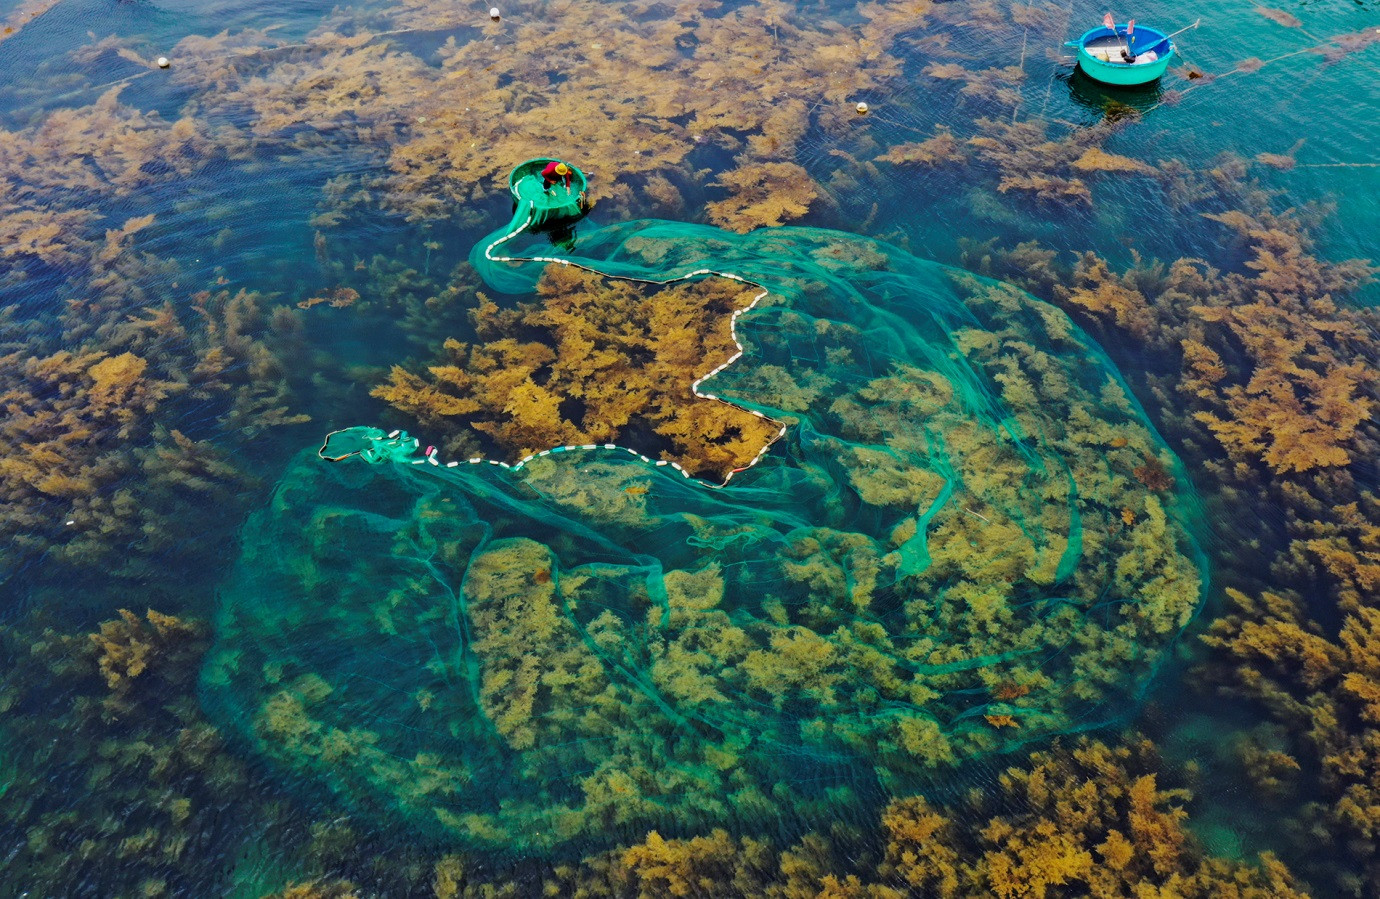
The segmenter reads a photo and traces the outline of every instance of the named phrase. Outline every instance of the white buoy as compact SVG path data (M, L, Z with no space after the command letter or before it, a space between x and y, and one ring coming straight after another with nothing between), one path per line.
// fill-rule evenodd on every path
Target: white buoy
M498 21L500 18L500 11L498 7L492 7L489 11L490 18L495 21Z
M856 110L859 115L868 113L869 108L868 104L865 102L859 102L856 106Z
M159 68L167 69L170 66L170 62L168 58L164 57L159 57L157 60L157 64Z

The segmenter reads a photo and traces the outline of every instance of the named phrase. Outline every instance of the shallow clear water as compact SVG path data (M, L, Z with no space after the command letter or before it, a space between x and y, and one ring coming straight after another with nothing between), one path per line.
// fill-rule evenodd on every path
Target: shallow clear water
M295 883L347 879L364 895L453 895L488 878L527 894L576 889L565 863L627 888L596 856L659 831L687 840L720 828L782 848L827 831L837 873L898 885L877 820L888 802L914 793L956 810L967 793L1016 808L1000 772L1085 731L1114 746L1134 727L1159 744L1161 784L1195 791L1188 825L1206 854L1246 862L1278 852L1316 894L1375 895L1375 862L1361 849L1309 863L1305 804L1332 804L1325 756L1341 751L1248 687L1214 694L1239 655L1199 639L1230 608L1222 589L1289 591L1328 640L1374 601L1371 576L1290 543L1321 534L1373 552L1375 328L1376 283L1315 272L1375 254L1380 225L1380 9L1372 2L1151 4L1115 12L1179 35L1180 59L1159 85L1127 92L1091 83L1061 46L1101 20L1101 7L978 3L520 3L493 24L478 5L0 2L0 462L3 691L0 695L0 895L266 895ZM901 249L838 238L796 271L781 248L734 256L731 240L602 256L595 266L667 277L677 264L736 265L782 297L743 316L748 364L708 383L727 398L797 429L721 495L687 484L647 487L626 469L580 468L579 478L401 492L375 509L363 474L321 476L314 450L330 430L358 425L405 428L450 458L508 458L545 447L512 424L539 407L498 396L483 350L510 338L534 358L574 326L473 308L614 295L669 311L640 324L588 306L592 333L618 333L644 367L551 412L553 443L619 443L692 465L708 445L729 468L749 425L642 419L611 437L586 412L619 391L655 391L713 368L657 342L697 299L617 293L617 282L487 286L466 260L513 212L502 178L525 157L569 158L588 171L595 211L577 226L573 253L599 253L629 219L834 229ZM856 648L866 618L912 674L1015 651L1041 654L1041 664L901 689L850 655L820 688L784 642L806 634ZM704 623L664 636L633 627L660 600L628 571L723 568L734 638L760 630L751 652ZM480 631L523 635L541 610L481 624L456 597L482 604L484 553L537 578L522 589L567 603L573 629L537 646L498 644ZM1294 387L1227 390L1270 364L1245 325L1229 333L1210 297L1292 296L1296 274L1306 302L1264 322L1297 357ZM1289 463L1206 423L1263 395L1320 435ZM949 511L972 529L995 507L1019 524L943 556L970 532L877 492L929 489L927 465L976 498ZM725 702L687 724L655 657L657 639L724 669L696 684ZM1114 638L1107 592L1167 581L1182 580L1172 615ZM598 696L513 686L524 666L603 667L611 686ZM491 394L484 409L449 417L403 386L410 377ZM943 722L914 741L828 724L852 715ZM447 572L421 586L400 544L436 529ZM993 315L990 299L941 265L1011 280L1030 292ZM873 341L851 291L881 270L908 273L863 293L898 325ZM971 349L996 334L1019 359L1039 416L1025 413L1016 375ZM918 518L941 560L927 575L894 561ZM523 705L580 755L518 745ZM952 592L969 605L923 634L916 602ZM1151 311L1128 311L1085 253L1127 276ZM1184 340L1221 352L1224 375L1190 379ZM1142 553L1152 494L1171 511L1154 560ZM1314 403L1304 382L1314 369L1357 385ZM960 388L952 408L908 392L936 377ZM1173 283L1149 262L1182 260L1203 277ZM710 335L733 304L720 296L696 322ZM562 566L602 585L545 589ZM860 421L897 412L907 424L867 436ZM559 383L555 359L529 365L531 384ZM950 443L974 454L961 478L945 462ZM1353 707L1336 740L1373 732ZM1300 222L1297 256L1269 241ZM516 561L475 548L484 527ZM878 406L850 421L841 404L857 395ZM658 540L686 541L695 553L643 551ZM1088 547L1087 571L1050 562ZM751 674L769 649L785 675ZM1073 623L1033 605L1079 607ZM601 752L633 773L605 776ZM441 816L429 796L461 794ZM935 640L932 658L899 643ZM724 358L726 336L697 343ZM827 558L835 574L799 572ZM525 250L557 253L540 235Z

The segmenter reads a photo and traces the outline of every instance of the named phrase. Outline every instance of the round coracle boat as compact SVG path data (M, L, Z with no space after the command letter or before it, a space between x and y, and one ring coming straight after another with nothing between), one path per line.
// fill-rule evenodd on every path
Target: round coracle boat
M555 221L580 219L589 208L585 199L588 183L586 175L576 166L558 159L542 157L527 160L516 166L509 175L510 191L519 210L531 203L531 225L540 225ZM552 163L568 166L569 172L569 184L563 175L548 186L542 172Z
M1149 27L1121 24L1090 29L1076 41L1068 42L1065 46L1077 49L1078 66L1090 77L1105 84L1127 86L1149 84L1164 74L1175 54L1175 45L1165 33Z

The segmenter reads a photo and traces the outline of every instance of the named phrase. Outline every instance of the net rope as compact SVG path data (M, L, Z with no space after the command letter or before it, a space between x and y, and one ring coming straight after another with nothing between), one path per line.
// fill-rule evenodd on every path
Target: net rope
M482 458L444 462L404 431L340 429L289 465L270 503L245 525L241 559L221 592L215 642L203 678L204 703L226 728L304 783L323 785L358 808L453 843L543 854L712 827L813 826L870 815L887 796L955 781L969 764L1057 734L1101 726L1129 711L1197 608L1206 582L1187 479L1102 351L1061 312L1011 287L916 258L882 242L822 229L783 228L740 235L678 222L634 221L581 232L578 254L511 246L530 235L520 214L476 246L470 260L495 290L529 294L551 264L655 284L721 276L759 287L753 306L733 315L735 352L691 390L781 423L779 436L727 486L700 482L675 467L616 444L553 447L510 464Z

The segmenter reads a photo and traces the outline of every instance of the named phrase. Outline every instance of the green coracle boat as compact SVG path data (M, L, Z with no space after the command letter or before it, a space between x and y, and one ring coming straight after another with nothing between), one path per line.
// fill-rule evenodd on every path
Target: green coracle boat
M578 167L566 162L571 171L570 187L561 181L549 188L545 188L542 170L553 161L561 164L562 160L544 157L525 160L513 169L509 177L509 186L516 205L515 212L520 215L530 203L530 225L534 227L564 221L574 221L584 216L589 207L585 195L588 185L587 177Z
M1107 85L1126 86L1143 85L1153 82L1164 74L1175 54L1175 46L1169 36L1153 28L1117 24L1090 29L1076 41L1067 42L1064 46L1077 49L1078 66L1090 77Z

